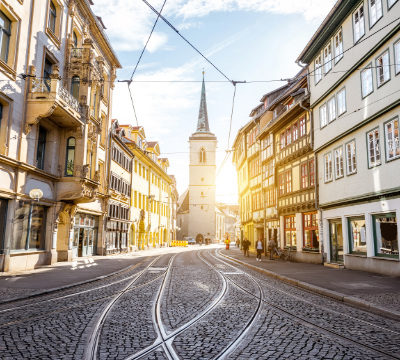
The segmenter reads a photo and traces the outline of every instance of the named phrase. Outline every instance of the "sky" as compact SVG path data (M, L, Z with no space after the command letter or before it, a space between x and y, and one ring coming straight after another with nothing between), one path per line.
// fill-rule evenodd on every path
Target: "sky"
M131 88L138 124L144 127L147 140L160 142L161 157L168 157L170 163L169 174L176 176L178 191L181 195L188 187L189 171L188 137L196 130L200 99L202 72L205 71L207 104L210 129L218 137L217 164L217 202L237 203L237 186L236 173L231 157L220 167L227 150L231 147L238 130L250 120L249 114L265 93L285 84L281 81L272 81L293 77L300 69L295 60L334 4L335 0L167 0L161 14L230 79L237 81L259 81L255 83L238 84L234 103L231 135L229 139L229 129L234 87L210 64L197 53L160 19L157 24L139 65L134 75ZM106 32L123 68L117 71L118 80L129 79L157 16L142 0L95 0L92 8L96 15L101 16L106 28ZM116 83L114 91L112 117L118 119L120 124L137 125L126 83ZM149 0L150 4L159 11L162 7L164 0Z

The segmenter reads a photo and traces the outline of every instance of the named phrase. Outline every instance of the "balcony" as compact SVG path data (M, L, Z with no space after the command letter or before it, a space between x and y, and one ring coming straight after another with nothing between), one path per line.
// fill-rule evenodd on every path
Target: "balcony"
M50 79L40 79L33 77L31 78L27 104L27 121L26 125L29 127L38 123L41 118L48 118L57 125L63 128L76 128L84 125L85 121L85 116L83 110L77 99L72 96L68 90L63 87L57 73L52 74Z
M57 197L58 201L74 201L75 204L79 203L92 202L96 196L100 185L100 175L98 171L95 172L93 177L89 177L89 168L88 164L83 166L75 166L74 172L74 176L70 176L61 178L57 185Z
M70 57L70 61L71 63L76 62L82 62L83 58L84 49L82 48L71 48Z

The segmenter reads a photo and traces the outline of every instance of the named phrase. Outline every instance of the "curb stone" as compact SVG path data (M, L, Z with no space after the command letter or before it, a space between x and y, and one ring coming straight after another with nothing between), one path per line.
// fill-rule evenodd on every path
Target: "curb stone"
M250 268L256 271L267 275L268 276L307 290L345 303L374 313L394 320L400 321L400 312L395 311L391 311L361 299L349 295L345 295L341 293L304 282L273 272L245 262L221 253L219 254L230 260Z
M18 301L31 299L36 297L53 293L59 291L65 290L74 287L101 280L118 274L128 270L130 268L135 267L144 261L143 260L136 264L127 266L121 269L108 274L103 275L93 278L65 285L58 287L53 288L42 291L26 296L15 297L4 301L0 301L0 305L3 305Z

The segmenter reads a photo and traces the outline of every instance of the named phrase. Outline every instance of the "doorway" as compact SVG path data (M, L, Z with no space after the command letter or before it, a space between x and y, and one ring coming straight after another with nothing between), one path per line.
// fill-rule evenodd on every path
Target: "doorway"
M340 219L335 220L329 220L330 248L331 255L330 258L330 262L335 263L343 263L343 240L342 223Z

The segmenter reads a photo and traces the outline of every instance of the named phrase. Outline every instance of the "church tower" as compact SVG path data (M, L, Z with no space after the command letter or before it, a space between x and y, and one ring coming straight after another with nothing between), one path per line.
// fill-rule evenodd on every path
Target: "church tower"
M204 75L203 71L203 79L201 93L200 106L196 131L189 137L190 151L189 174L189 200L188 235L195 238L198 241L208 238L214 241L216 228L215 198L216 192L216 157L217 139L215 135L210 131L208 119Z

